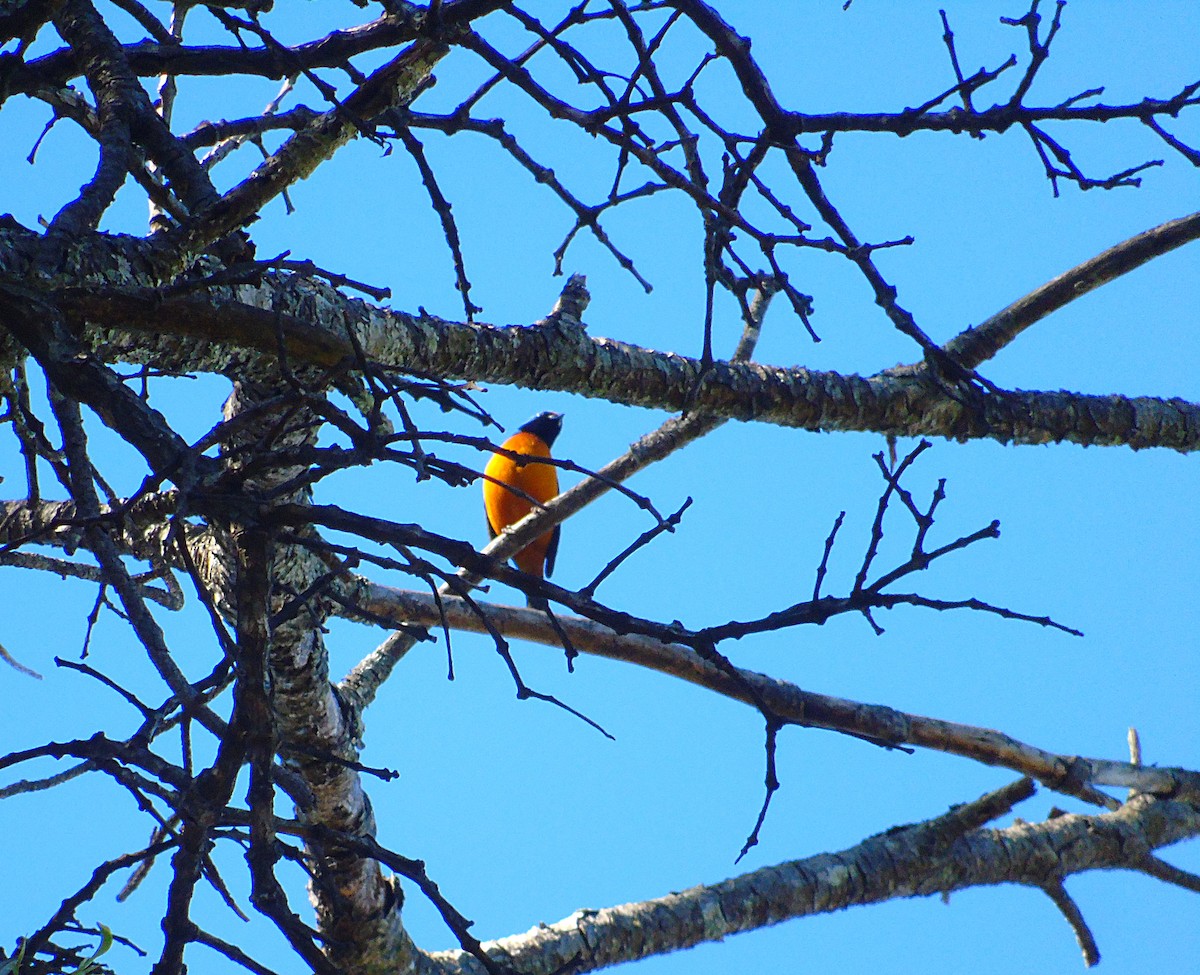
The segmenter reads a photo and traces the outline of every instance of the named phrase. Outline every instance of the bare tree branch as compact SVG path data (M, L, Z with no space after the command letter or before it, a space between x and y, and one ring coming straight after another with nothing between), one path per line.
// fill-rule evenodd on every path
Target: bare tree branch
M1172 250L1200 238L1200 212L1162 224L1118 244L1053 279L989 318L978 326L962 332L944 346L945 350L965 367L973 369L996 354L1031 325L1047 317L1070 302Z
M1115 800L1099 792L1098 787L1126 787L1164 796L1200 789L1198 773L1053 753L1021 742L1001 732L903 712L890 707L846 700L802 689L790 683L746 669L738 669L736 677L689 648L650 637L619 633L595 621L559 614L556 619L578 651L622 661L673 676L755 707L764 701L772 713L798 726L822 728L894 747L909 745L950 753L1029 776L1049 787L1099 805L1115 807ZM468 606L462 599L443 595L438 601L427 594L377 585L371 585L360 608L379 618L435 626L444 620L452 628L485 634L490 626L511 637L558 648L560 638L540 611L497 605Z
M980 885L1016 882L1042 887L1046 877L1063 878L1088 870L1128 867L1121 849L1125 843L1157 848L1200 832L1196 811L1189 803L1140 797L1111 812L1093 816L1063 815L1038 824L1021 823L1004 829L962 829L958 813L882 833L848 849L769 867L720 882L649 900L596 911L581 911L553 924L539 926L528 933L483 944L483 950L525 972L548 973L569 966L577 971L592 971L666 951L722 939L731 934L801 917L907 896L927 896ZM470 959L458 951L433 954L437 972L479 972ZM989 795L979 801L986 807L995 800ZM947 833L947 819L956 823Z

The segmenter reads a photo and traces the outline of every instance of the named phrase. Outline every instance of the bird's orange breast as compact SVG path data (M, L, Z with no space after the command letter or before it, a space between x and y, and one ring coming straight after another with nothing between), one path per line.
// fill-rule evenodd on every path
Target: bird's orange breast
M559 494L557 471L554 466L533 462L524 463L495 453L486 465L483 491L485 510L490 531L494 536L527 515L535 507L529 498L543 504ZM554 531L549 531L519 552L513 560L523 572L542 577ZM538 435L520 430L502 444L504 448L532 458L550 458L550 450Z

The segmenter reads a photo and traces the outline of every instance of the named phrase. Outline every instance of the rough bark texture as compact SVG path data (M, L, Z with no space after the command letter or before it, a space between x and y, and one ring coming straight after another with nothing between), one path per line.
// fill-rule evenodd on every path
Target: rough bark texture
M378 363L414 373L571 392L620 403L670 411L693 410L727 418L765 422L819 431L867 431L898 436L931 436L955 440L986 439L1019 444L1070 442L1085 445L1163 447L1187 453L1200 448L1200 405L1177 399L1088 395L1059 391L982 391L916 374L865 377L749 363L714 362L706 371L699 360L590 336L581 328L559 322L528 326L490 326L389 312L315 284L268 277L261 286L241 286L229 293L165 303L145 290L151 276L132 272L139 248L130 240L131 261L117 240L110 251L93 248L90 261L66 263L56 270L60 288L84 289L105 283L116 295L68 293L63 310L79 322L104 326L89 334L99 355L175 370L197 369L244 375L255 359L251 351L275 352L281 328L289 357L325 368L352 361L353 346L345 337L351 329L364 352ZM0 239L0 255L26 254L38 249L28 237L7 248ZM35 262L44 266L44 253L10 265L10 273L20 275Z
M1118 867L1151 851L1197 834L1198 819L1194 793L1190 803L1138 797L1116 812L1094 816L1066 815L1038 824L1020 824L1002 830L980 829L948 838L939 820L888 831L846 850L793 861L651 900L595 911L582 911L553 924L540 926L522 935L485 943L486 951L529 975L548 975L569 966L578 971L591 971L798 918L901 897L928 896L978 886L1013 883L1040 887L1086 869ZM432 955L433 971L481 973L482 967L459 951Z

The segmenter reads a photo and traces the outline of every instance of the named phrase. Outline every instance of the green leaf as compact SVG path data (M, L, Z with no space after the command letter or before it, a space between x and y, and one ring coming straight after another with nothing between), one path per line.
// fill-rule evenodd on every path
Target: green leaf
M17 975L25 954L26 944L25 939L20 939L20 945L16 955L5 961L0 967L0 975Z
M95 960L107 952L112 947L113 939L111 930L105 924L99 924L101 935L101 941L95 952L77 969L76 975L86 975L98 968Z

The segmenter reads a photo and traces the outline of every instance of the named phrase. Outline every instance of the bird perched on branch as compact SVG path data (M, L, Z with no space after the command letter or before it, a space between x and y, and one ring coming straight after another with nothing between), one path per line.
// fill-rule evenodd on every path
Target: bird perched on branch
M544 504L559 493L557 471L554 466L534 461L521 461L495 452L486 467L483 488L484 505L490 537L495 537L534 509L535 503ZM530 458L550 458L551 448L561 429L563 416L559 413L542 412L525 423L501 445L505 449ZM562 527L557 525L517 553L512 559L519 569L538 578L552 575ZM528 605L539 606L543 601L527 596Z

